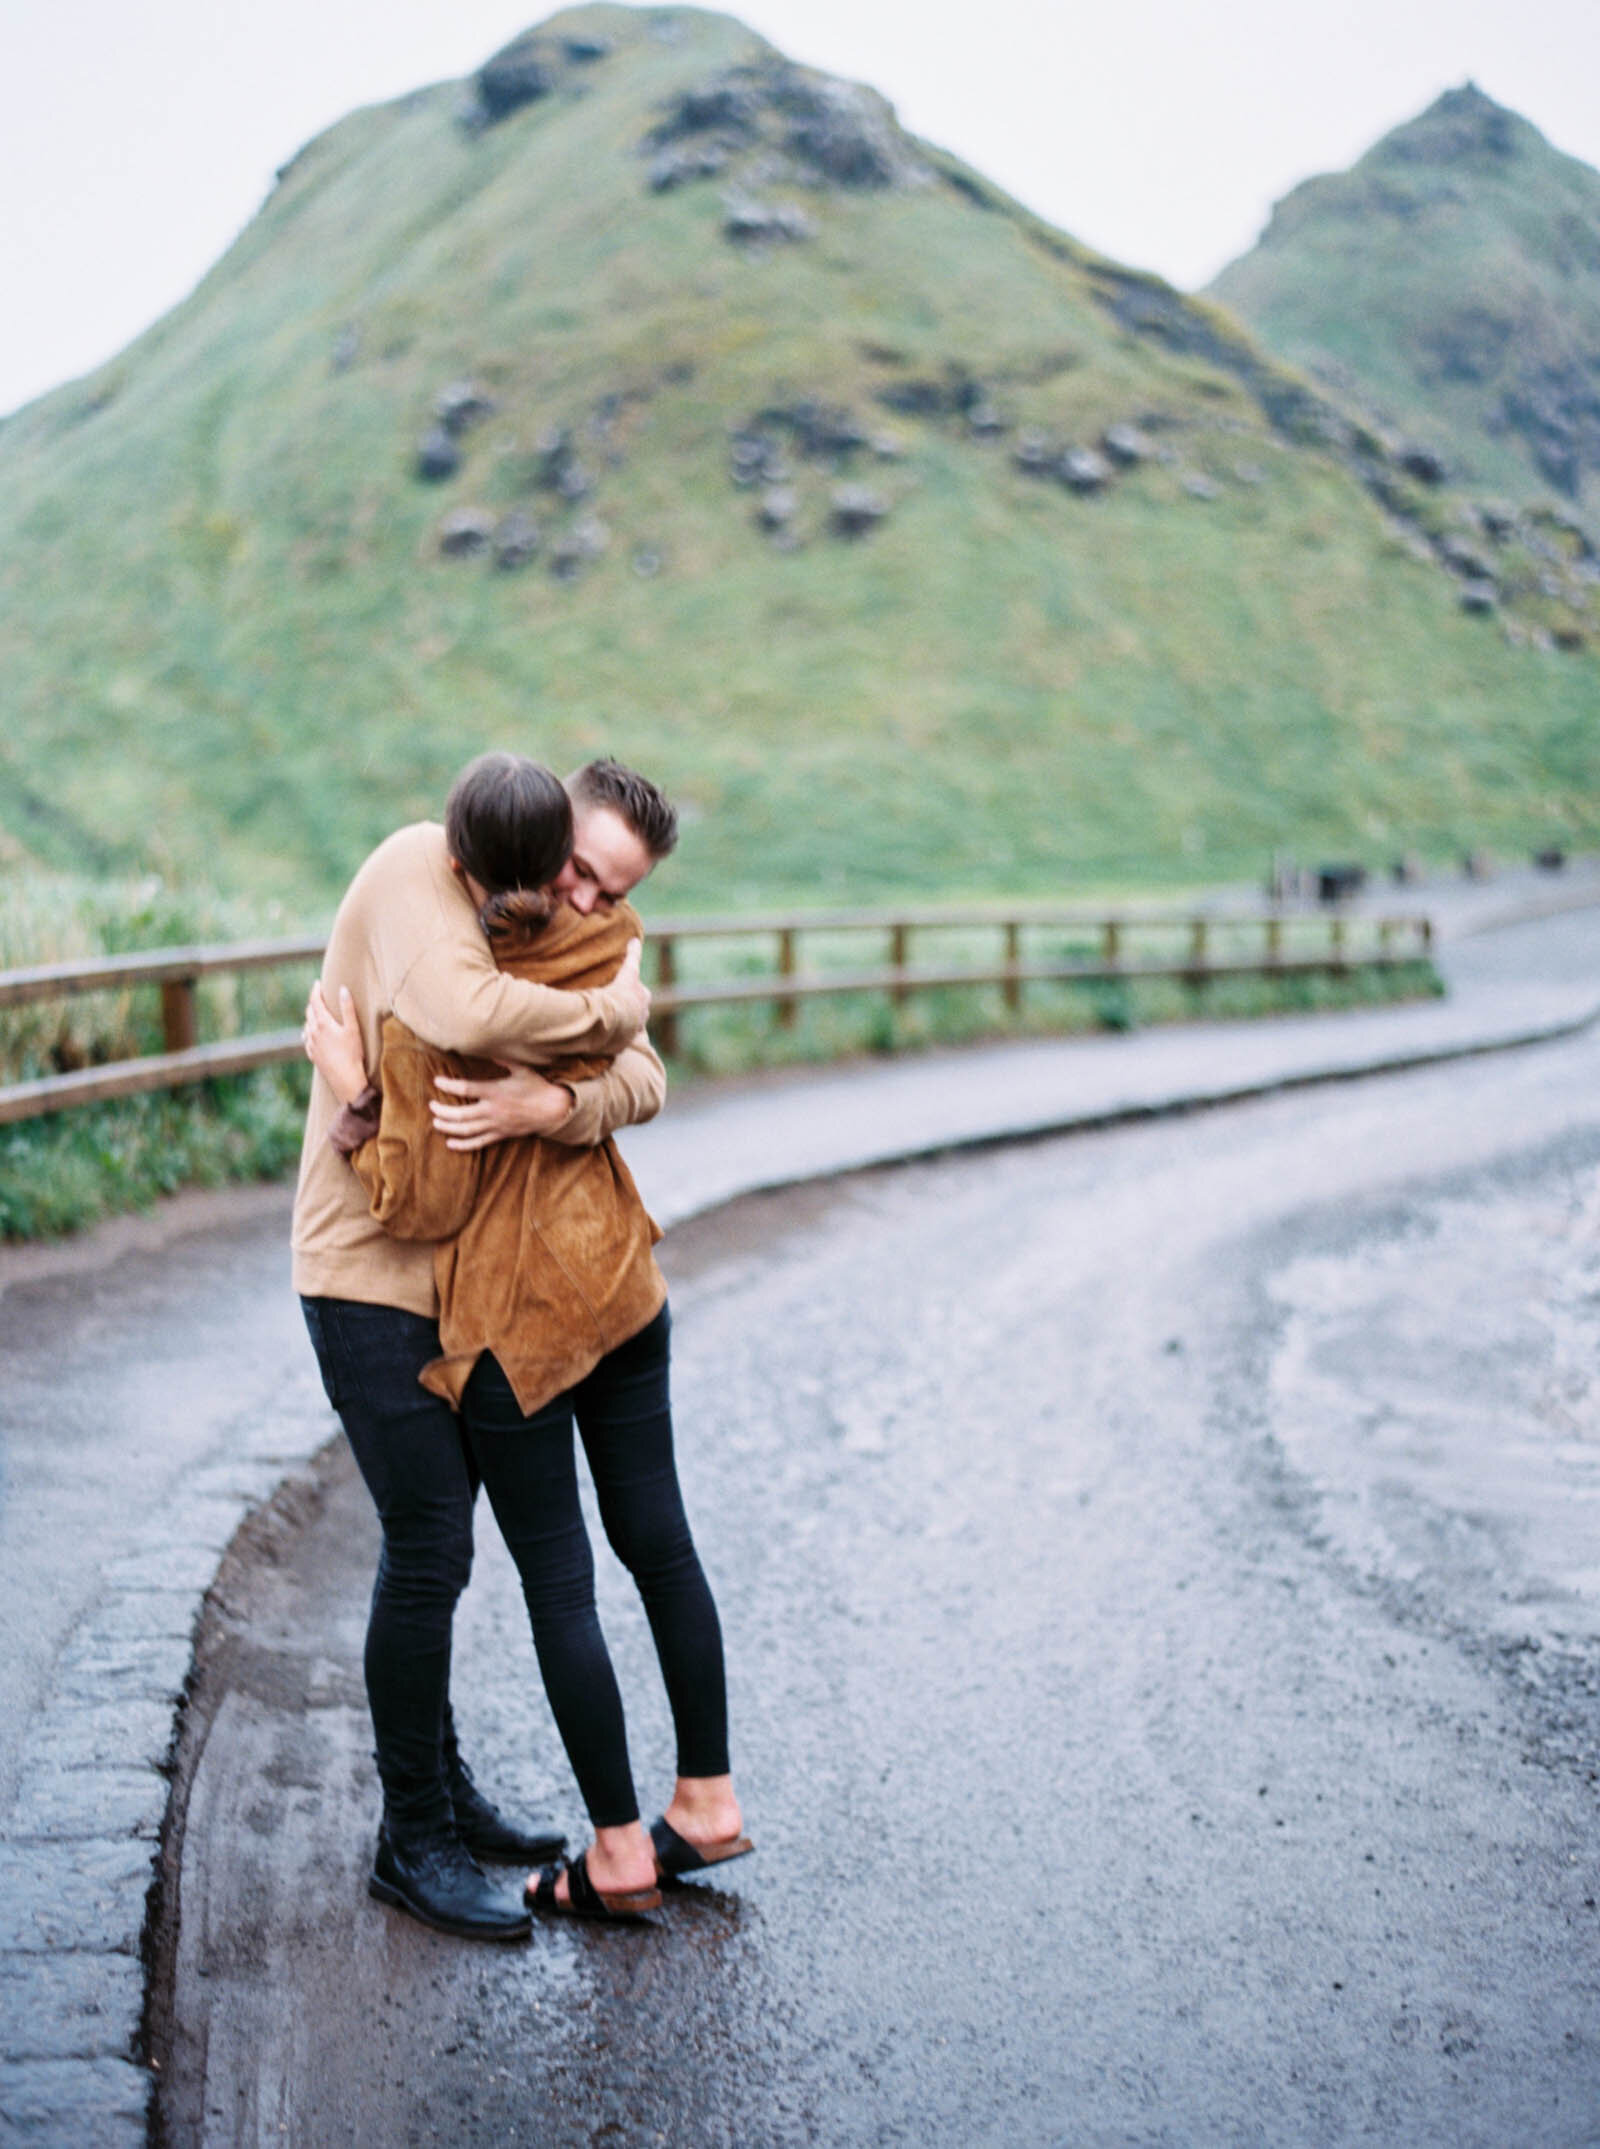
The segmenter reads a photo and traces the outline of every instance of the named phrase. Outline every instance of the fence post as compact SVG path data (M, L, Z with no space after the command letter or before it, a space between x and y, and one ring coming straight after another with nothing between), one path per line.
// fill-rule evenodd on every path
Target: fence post
M789 925L779 929L778 944L778 966L780 975L785 978L793 978L796 968L795 929ZM793 1029L797 1014L797 1002L793 996L781 996L778 1001L778 1018L780 1026L785 1029Z
M1331 967L1337 974L1347 969L1345 919L1341 916L1335 916L1330 921L1330 949Z
M1266 961L1270 967L1277 967L1282 961L1282 921L1280 915L1272 914L1265 920L1265 949Z
M676 984L675 942L671 933L661 933L656 940L656 983L658 988L669 989ZM679 1028L677 1011L670 1009L662 1014L657 1025L657 1040L660 1051L668 1057L676 1056L679 1044Z
M1121 925L1118 919L1112 918L1105 921L1103 929L1103 959L1106 966L1113 968L1118 966L1120 962Z
M892 924L890 939L890 968L896 975L896 981L891 988L891 998L896 1010L904 1005L909 996L909 988L903 983L903 976L908 964L910 940L910 927L903 921Z
M1021 982L1018 972L1021 954L1020 937L1021 932L1020 921L1005 922L1004 933L1004 962L1006 973L1004 984L1004 999L1007 1009L1014 1014L1021 1010Z
M192 1048L198 1041L195 989L197 981L193 975L163 981L161 989L164 1050L173 1053Z

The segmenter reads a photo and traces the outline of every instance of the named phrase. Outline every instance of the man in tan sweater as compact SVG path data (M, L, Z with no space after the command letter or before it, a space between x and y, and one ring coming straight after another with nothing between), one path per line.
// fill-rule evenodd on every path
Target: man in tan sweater
M384 1528L364 1661L385 1807L371 1892L435 1926L470 1937L518 1938L530 1928L525 1907L485 1878L478 1857L531 1866L560 1850L559 1835L514 1827L479 1792L457 1750L448 1696L452 1610L470 1574L475 1483L453 1411L419 1384L420 1369L439 1355L432 1246L390 1238L374 1220L358 1180L327 1139L338 1106L320 1075L313 1084L292 1228L293 1274L329 1397L340 1416ZM582 912L618 904L676 840L675 814L652 785L609 762L591 764L569 782L570 804L532 762L487 755L458 779L444 826L417 823L386 839L358 871L334 920L319 990L354 1007L371 1066L378 1065L383 1017L392 1012L429 1045L519 1064L503 1083L456 1082L435 1113L441 1139L466 1148L525 1133L584 1147L655 1114L664 1098L665 1074L644 1033L650 996L638 979L638 944L611 986L569 993L516 978L496 968L466 878L495 891L552 884ZM544 1079L538 1063L611 1055L606 1072L569 1084Z

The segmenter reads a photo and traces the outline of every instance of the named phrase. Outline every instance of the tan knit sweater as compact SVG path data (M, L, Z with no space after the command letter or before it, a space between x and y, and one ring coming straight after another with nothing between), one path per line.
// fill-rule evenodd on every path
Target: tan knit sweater
M402 829L382 843L356 874L335 918L321 976L332 1003L343 985L351 990L369 1068L379 1065L383 1017L393 1013L427 1045L542 1067L573 1056L616 1054L607 1072L574 1082L575 1110L551 1139L578 1148L590 1148L621 1126L652 1118L664 1099L665 1077L659 1060L643 1037L628 1037L609 989L560 990L503 972L496 966L469 895L450 871L442 826L427 822ZM292 1225L293 1286L300 1295L345 1298L437 1315L431 1246L390 1236L374 1217L359 1180L327 1140L339 1104L319 1074L313 1082Z

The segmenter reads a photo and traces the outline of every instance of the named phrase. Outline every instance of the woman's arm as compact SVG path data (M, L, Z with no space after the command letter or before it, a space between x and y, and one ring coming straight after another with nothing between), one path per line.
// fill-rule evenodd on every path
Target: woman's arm
M318 982L312 990L305 1023L306 1051L344 1107L330 1128L330 1141L348 1159L367 1193L372 1215L391 1235L428 1242L452 1236L464 1226L477 1193L479 1167L477 1158L452 1153L433 1137L428 1112L434 1082L451 1064L427 1047L392 1016L385 1019L378 1089L367 1082L359 1027L349 993L341 991L339 1017L330 1008Z
M352 1106L369 1086L360 1029L349 988L340 987L338 1015L329 1007L320 978L311 986L302 1033L306 1054L329 1085L341 1106Z

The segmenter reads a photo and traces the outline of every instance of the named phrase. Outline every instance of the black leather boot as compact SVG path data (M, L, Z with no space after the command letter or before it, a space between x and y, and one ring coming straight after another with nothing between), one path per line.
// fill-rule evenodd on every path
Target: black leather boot
M381 1829L368 1893L438 1930L464 1938L511 1941L528 1937L532 1916L523 1902L488 1878L457 1837L442 1829L402 1843L393 1840L386 1825Z
M480 1792L460 1754L447 1752L445 1759L446 1779L459 1837L474 1858L486 1861L535 1867L561 1856L567 1838L547 1824L541 1827L525 1826L508 1819Z

